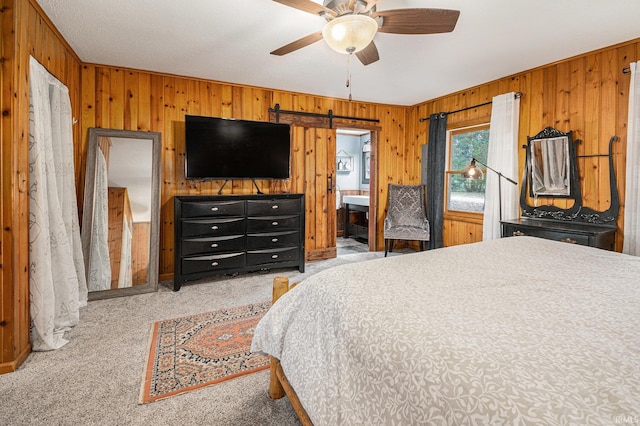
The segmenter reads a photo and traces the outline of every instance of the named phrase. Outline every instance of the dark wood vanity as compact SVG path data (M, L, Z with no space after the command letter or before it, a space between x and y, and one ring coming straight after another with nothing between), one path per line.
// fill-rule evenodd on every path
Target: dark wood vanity
M615 250L616 221L619 209L619 201L612 154L613 143L619 139L615 136L610 138L608 154L600 154L609 158L609 172L611 204L606 211L596 211L583 205L577 163L576 144L581 143L572 139L572 132L563 133L548 126L535 136L527 137L528 144L523 146L526 150L526 164L523 174L520 198L521 218L515 219L501 220L502 237L522 236L526 235L609 250ZM531 197L535 202L538 197L564 198L573 199L572 205L565 209L552 205L533 206L529 204ZM559 173L557 168L550 172L544 165L545 161L552 161L554 166L561 165ZM554 181L553 190L549 189L549 181ZM564 187L557 182L565 182ZM559 144L555 148L550 144ZM549 177L549 172L555 176Z
M345 208L343 237L346 238L352 237L362 242L368 242L368 221L365 214L369 212L369 206L361 206L363 205L344 203L344 210Z
M594 225L568 222L558 222L551 220L542 219L520 218L521 219L503 220L501 223L503 237L516 236L531 236L564 242L583 245L610 250L614 250L616 228L606 227Z

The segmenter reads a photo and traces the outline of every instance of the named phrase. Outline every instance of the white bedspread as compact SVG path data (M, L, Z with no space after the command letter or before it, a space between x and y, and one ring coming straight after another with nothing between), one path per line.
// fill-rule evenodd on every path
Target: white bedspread
M311 276L277 302L257 326L251 351L263 351L280 359L285 373L315 425L401 424L406 425L429 424L605 424L640 423L640 258L597 249L529 237L514 237L340 266Z

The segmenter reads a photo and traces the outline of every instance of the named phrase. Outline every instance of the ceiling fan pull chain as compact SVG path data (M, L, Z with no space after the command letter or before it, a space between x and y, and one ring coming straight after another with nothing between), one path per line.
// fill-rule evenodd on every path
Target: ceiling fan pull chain
M350 87L350 77L351 79L350 70L350 64L351 54L348 55L348 60L347 75L346 86L347 88Z
M351 81L350 65L351 61L352 53L349 53L348 56L348 61L346 87L349 88L349 93L348 100L350 101L352 100L351 85L350 79Z

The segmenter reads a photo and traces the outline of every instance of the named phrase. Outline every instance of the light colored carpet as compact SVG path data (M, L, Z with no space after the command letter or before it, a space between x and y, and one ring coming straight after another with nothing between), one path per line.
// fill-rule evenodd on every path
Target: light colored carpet
M296 281L331 266L382 257L382 252L344 255L332 260L308 262L304 275L293 269L264 273L241 274L235 277L221 277L210 281L184 285L179 292L172 292L167 282L155 293L89 302L88 307L81 309L81 323L68 333L70 343L56 351L32 353L24 364L15 372L0 376L0 425L278 425L299 424L287 398L273 401L267 395L269 376L268 370L252 374L149 404L138 405L140 384L145 365L150 326L155 321L216 310L270 299L273 277L287 276Z

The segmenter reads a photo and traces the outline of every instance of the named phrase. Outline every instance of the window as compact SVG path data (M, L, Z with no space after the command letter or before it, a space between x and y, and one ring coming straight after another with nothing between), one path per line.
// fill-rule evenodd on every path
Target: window
M458 172L469 164L472 158L486 164L489 138L489 124L462 128L449 131L447 183L446 184L447 211L481 213L484 209L486 175L481 179L464 179Z

